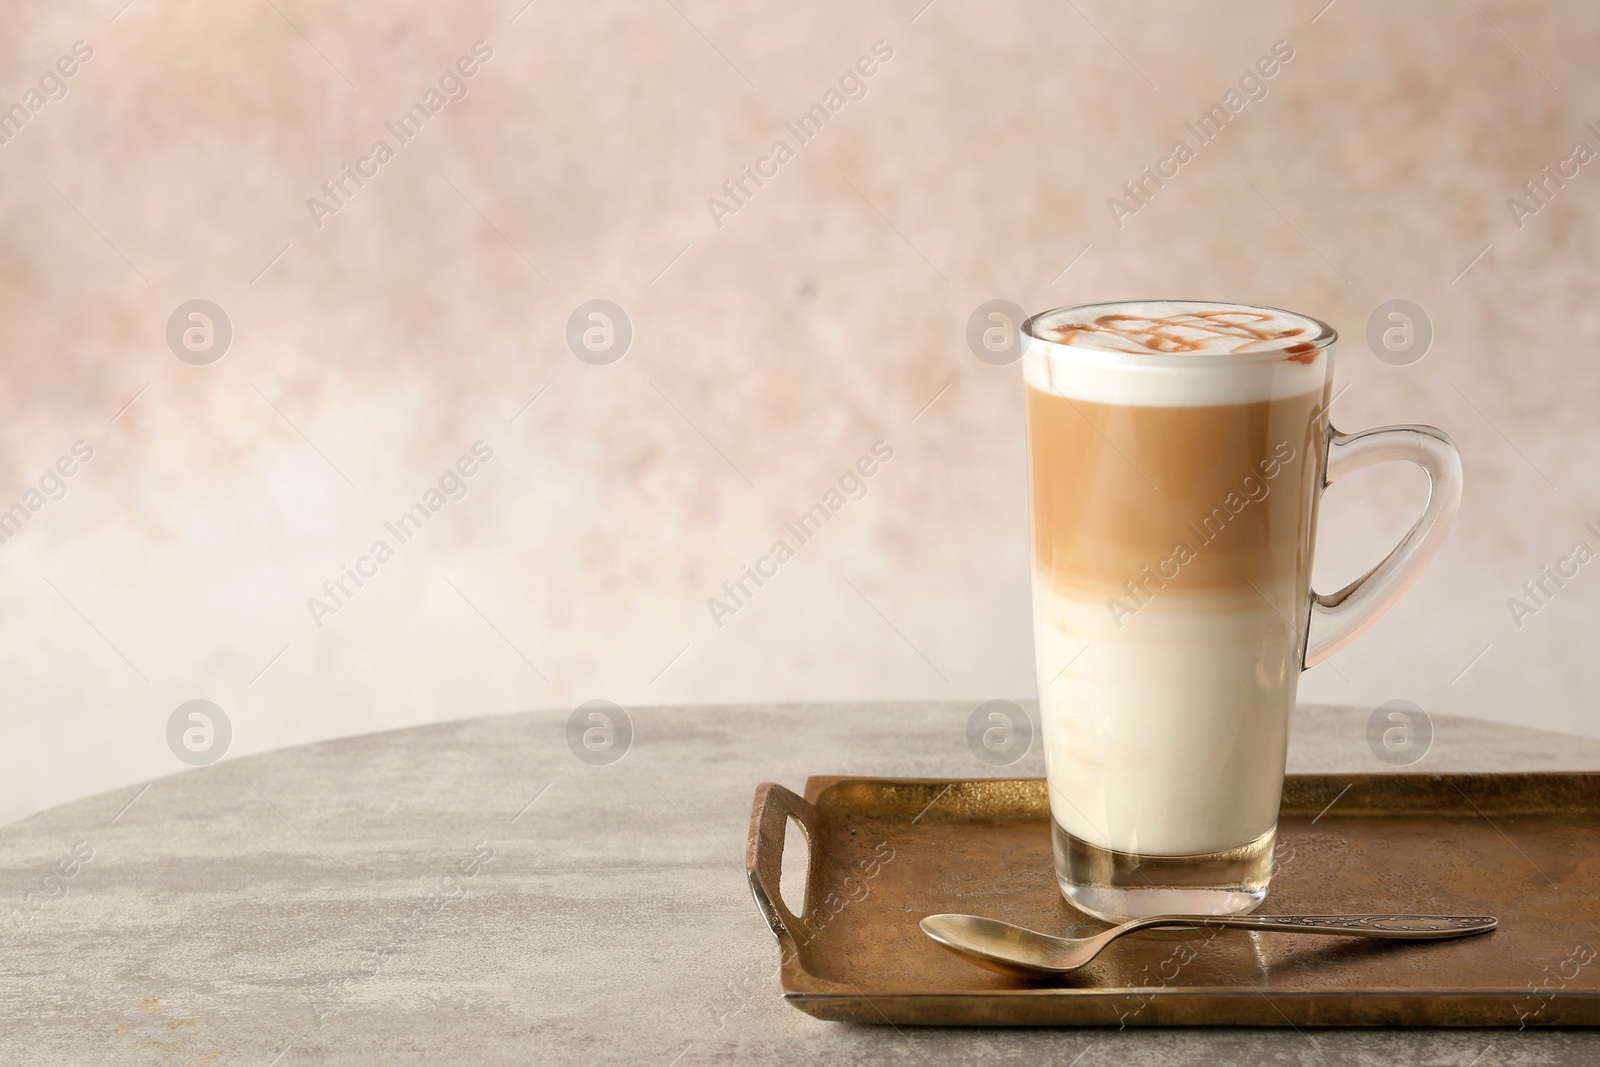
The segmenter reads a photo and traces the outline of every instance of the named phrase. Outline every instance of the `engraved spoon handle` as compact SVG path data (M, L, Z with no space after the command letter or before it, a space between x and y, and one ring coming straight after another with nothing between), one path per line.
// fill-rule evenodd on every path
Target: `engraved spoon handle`
M1454 938L1486 932L1496 927L1497 919L1491 916L1417 915L1381 915L1324 915L1157 916L1139 919L1124 924L1116 929L1117 936L1134 930L1158 927L1227 927L1258 930L1417 940Z

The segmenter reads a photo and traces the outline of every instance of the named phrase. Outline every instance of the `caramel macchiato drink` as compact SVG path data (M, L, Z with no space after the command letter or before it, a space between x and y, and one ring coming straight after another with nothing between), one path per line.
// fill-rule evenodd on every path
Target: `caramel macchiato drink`
M1249 911L1265 898L1292 714L1314 603L1310 579L1316 513L1328 459L1332 329L1312 318L1273 309L1199 302L1132 302L1057 310L1033 317L1024 328L1037 666L1058 875L1065 895L1083 910L1107 918L1160 913ZM1389 574L1384 603L1330 639L1339 645L1392 601L1432 551L1419 544L1395 553L1413 556L1408 574ZM1431 506L1411 540L1437 542L1449 520Z

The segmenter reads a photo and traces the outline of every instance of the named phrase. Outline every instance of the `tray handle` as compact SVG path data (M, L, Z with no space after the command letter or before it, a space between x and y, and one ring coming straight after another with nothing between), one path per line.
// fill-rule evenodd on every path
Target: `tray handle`
M801 922L785 905L780 892L781 869L788 819L793 816L807 839L809 859L813 870L816 859L815 810L811 804L792 791L776 783L766 782L758 786L754 798L747 854L747 871L752 893L759 909L783 948L794 953L803 934ZM807 870L807 884L809 888L812 870Z

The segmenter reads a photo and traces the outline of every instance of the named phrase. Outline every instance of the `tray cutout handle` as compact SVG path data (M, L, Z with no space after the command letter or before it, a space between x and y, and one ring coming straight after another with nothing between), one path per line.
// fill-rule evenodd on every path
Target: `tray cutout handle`
M812 805L791 790L775 783L765 782L757 787L753 805L747 855L747 874L756 904L783 948L790 953L797 951L803 932L801 921L784 904L780 888L783 853L789 817L793 817L806 837L810 867L805 881L809 888L817 857L816 812Z

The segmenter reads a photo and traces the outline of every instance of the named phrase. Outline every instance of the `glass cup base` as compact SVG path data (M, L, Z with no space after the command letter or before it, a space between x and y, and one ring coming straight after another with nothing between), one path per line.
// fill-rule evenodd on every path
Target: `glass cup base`
M1057 880L1064 897L1076 908L1096 918L1115 923L1148 916L1178 914L1227 915L1250 913L1265 900L1273 867L1275 827L1244 846L1217 853L1186 856L1159 856L1137 855L1105 849L1074 837L1051 819Z

